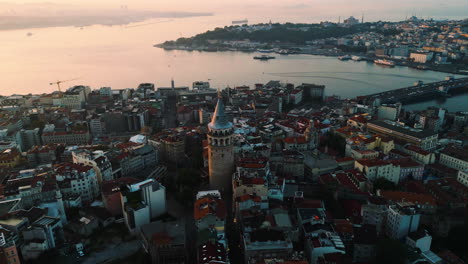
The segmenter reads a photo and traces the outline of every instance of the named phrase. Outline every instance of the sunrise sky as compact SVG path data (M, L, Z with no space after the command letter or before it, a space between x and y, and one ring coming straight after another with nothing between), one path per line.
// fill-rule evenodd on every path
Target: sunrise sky
M385 19L392 20L404 19L406 16L415 15L423 17L446 18L461 18L468 17L467 0L394 0L390 1L372 0L286 0L279 1L275 0L165 0L63 0L8 0L0 2L0 15L11 14L25 14L36 15L43 14L50 15L59 14L62 10L77 9L118 9L125 4L129 9L136 10L140 9L162 11L197 12L212 12L217 14L240 13L250 16L257 14L266 13L273 15L278 14L286 15L331 17L352 15L359 16L363 13L371 20Z

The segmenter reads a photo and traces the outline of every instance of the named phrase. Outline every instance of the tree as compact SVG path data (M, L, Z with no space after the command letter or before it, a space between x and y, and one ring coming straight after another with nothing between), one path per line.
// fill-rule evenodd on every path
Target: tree
M383 190L396 190L397 187L396 187L395 183L392 182L382 177L380 177L376 179L374 183L374 190L382 189Z
M466 247L468 244L468 220L466 220L464 225L462 226L458 226L451 229L447 238L447 241L446 246L457 255L466 260L468 259L468 253L466 249Z
M190 187L188 188L196 189L199 185L201 182L201 176L199 172L197 170L188 168L183 168L178 170L176 182L177 185L179 190L181 190L185 187Z
M29 126L26 126L27 129L34 129L36 128L43 129L45 125L44 121L40 120L35 120L31 121L31 122Z
M331 132L328 132L326 135L326 140L322 141L321 140L321 145L325 146L325 145L332 149L339 152L342 156L343 155L345 154L346 142L344 138Z
M86 125L84 124L77 124L71 128L73 129L71 130L76 131L87 131L88 129Z
M200 185L202 181L200 172L195 169L186 168L182 168L177 171L176 185L178 190L177 198L182 204L187 205L191 205L193 202L195 193Z
M406 263L406 260L409 254L408 250L403 243L397 240L387 239L378 240L377 247L376 263L383 264L402 264Z

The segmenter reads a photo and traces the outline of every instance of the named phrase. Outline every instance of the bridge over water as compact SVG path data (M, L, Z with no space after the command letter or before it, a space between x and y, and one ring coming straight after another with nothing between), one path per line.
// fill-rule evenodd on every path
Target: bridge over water
M450 91L457 91L465 89L468 89L468 77L461 78L455 79L454 77L448 76L444 81L440 81L426 84L421 81L416 82L413 86L392 90L374 94L363 96L364 101L367 105L379 98L381 103L395 103L400 102L404 104L412 102L428 100L433 99L437 97L447 96Z

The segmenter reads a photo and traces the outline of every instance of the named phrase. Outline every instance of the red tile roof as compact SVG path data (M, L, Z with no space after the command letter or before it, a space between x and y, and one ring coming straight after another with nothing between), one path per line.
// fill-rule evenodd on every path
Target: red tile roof
M415 193L408 192L394 191L390 191L380 190L379 195L384 198L395 202L399 202L403 201L408 202L413 202L413 203L425 205L426 204L434 206L436 205L436 201L431 195Z
M346 157L342 158L336 159L337 163L345 162L354 161L354 158L350 157Z
M287 137L283 139L284 143L291 144L306 144L308 142L305 137L301 136L302 137Z
M406 149L410 151L415 152L422 155L428 155L431 153L419 147L414 145L408 145L404 147L406 148L404 149Z
M363 166L369 167L384 166L389 164L389 162L383 160L375 159L361 159L356 161Z
M366 118L360 115L356 116L354 116L348 119L361 123L366 123L369 121Z
M423 167L425 166L417 162L410 158L404 158L402 159L390 160L390 164L391 163L395 166L399 166L403 168L419 167Z
M257 203L260 203L262 200L260 196L258 196L246 194L246 195L241 196L236 199L239 202L244 202L250 200L252 200Z
M225 219L226 215L226 209L225 202L222 200L217 198L211 197L207 196L209 197L204 197L196 201L195 200L194 209L194 217L197 221L203 218L208 215L215 215L219 218L221 219Z

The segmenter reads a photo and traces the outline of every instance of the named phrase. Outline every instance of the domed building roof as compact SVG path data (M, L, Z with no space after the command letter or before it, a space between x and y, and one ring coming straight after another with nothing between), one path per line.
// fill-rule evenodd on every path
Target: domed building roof
M225 113L225 107L223 102L221 98L218 98L217 106L216 106L214 114L212 119L208 126L211 129L219 130L232 128L232 123L228 121L226 116Z

